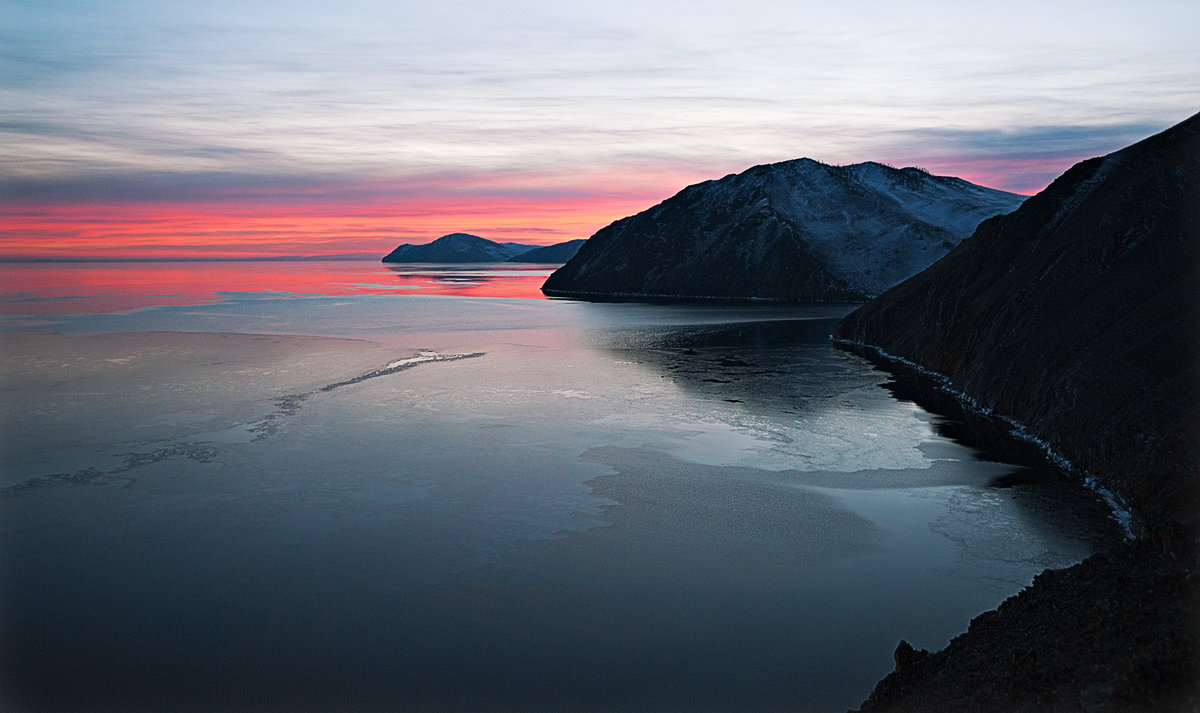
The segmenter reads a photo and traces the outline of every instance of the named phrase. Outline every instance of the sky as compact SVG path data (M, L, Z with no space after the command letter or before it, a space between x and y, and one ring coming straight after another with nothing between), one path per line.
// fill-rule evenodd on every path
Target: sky
M837 165L871 160L928 170L1031 195L1079 160L1112 152L1200 111L1200 2L1190 0L962 2L655 1L380 2L74 0L30 2L0 1L0 258L177 258L340 255L382 256L401 242L423 243L450 232L469 232L500 241L546 244L582 237L669 197L685 186L761 164L807 157Z

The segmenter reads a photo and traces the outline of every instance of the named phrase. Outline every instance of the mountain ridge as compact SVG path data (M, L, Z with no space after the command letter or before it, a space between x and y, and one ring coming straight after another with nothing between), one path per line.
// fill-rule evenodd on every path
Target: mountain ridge
M738 173L688 186L655 206L611 224L594 234L573 258L548 278L542 290L551 295L619 295L769 299L803 301L858 301L879 292L933 262L961 240L983 219L1016 208L1026 197L977 186L958 178L937 176L913 167L899 169L873 162L834 167L806 157L778 163L755 166Z

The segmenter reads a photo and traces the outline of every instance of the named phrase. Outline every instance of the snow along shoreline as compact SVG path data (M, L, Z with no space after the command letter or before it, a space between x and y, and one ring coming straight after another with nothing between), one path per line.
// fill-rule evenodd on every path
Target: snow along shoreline
M999 414L970 395L954 387L949 377L905 358L891 354L877 346L854 340L832 337L832 342L838 345L857 348L873 352L885 360L902 365L932 380L937 389L954 397L967 409L980 415L1001 421L1010 427L1009 435L1017 439L1034 445L1041 450L1049 462L1061 470L1080 479L1085 487L1100 496L1110 508L1112 518L1122 529L1127 539L1133 540L1142 528L1136 517L1120 495L1103 486L1094 475L1079 467L1054 450L1051 444L1030 431L1027 426L1008 416Z

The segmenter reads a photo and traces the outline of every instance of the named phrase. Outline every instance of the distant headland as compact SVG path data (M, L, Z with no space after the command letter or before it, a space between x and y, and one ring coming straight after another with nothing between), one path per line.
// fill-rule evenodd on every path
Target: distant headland
M547 246L530 245L518 243L500 243L467 233L452 233L441 237L427 244L402 244L382 258L381 262L388 263L486 263L509 262L544 263L563 263L570 259L585 241L574 240Z

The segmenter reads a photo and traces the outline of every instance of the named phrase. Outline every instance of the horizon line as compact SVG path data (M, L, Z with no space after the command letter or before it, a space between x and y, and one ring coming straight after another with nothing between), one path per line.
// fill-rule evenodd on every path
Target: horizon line
M273 256L237 257L226 256L222 257L77 257L0 257L0 264L55 263L114 263L137 262L259 262L282 261L300 262L305 261L342 261L373 260L378 258L373 254L340 254L299 256L295 255Z

